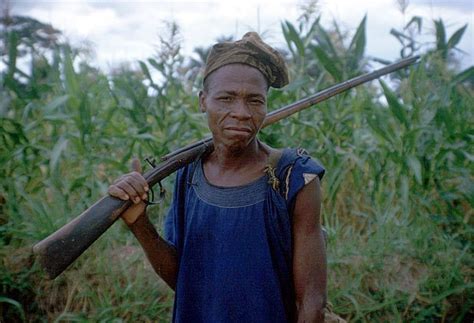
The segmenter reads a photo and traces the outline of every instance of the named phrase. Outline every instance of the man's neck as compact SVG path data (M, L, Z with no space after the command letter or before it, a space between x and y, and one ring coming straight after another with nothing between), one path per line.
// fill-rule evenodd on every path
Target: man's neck
M254 139L249 145L241 149L237 149L230 147L228 147L222 144L216 143L215 147L210 159L212 162L214 164L220 168L227 170L239 169L248 165L251 165L260 160L264 159L268 153L263 144L256 139Z
M215 144L214 150L204 162L204 167L205 175L211 183L221 186L231 186L242 185L251 181L263 175L263 171L268 160L271 148L254 139L245 149L239 150L231 149L223 145Z

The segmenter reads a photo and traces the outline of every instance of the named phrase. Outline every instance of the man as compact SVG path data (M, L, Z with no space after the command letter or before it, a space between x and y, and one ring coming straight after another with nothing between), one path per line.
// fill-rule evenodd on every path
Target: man
M154 269L176 293L173 320L179 322L324 322L323 310L326 300L326 264L324 240L320 224L320 181L325 170L299 150L290 149L276 150L259 141L256 137L264 121L267 110L267 93L269 86L282 87L288 83L287 69L280 54L262 41L256 33L247 33L239 42L215 44L209 55L204 76L203 89L199 94L199 102L202 112L206 113L214 144L213 152L178 171L173 199L165 225L166 239L160 237L147 217L145 210L148 187L141 174L138 162L134 162L134 172L124 175L109 187L109 194L125 200L130 199L135 203L122 216L142 246Z

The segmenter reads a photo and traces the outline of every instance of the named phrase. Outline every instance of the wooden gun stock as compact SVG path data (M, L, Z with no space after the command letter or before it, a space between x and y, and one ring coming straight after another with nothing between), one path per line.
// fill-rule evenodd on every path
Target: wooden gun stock
M127 209L131 203L130 201L125 201L109 196L105 196L98 201L80 215L40 242L33 247L33 251L37 256L41 265L51 279L55 278L61 273L118 219L121 213Z
M37 256L41 265L51 279L57 277L115 222L121 214L130 206L131 202L122 200L108 196L101 199L73 220L34 246L33 251ZM306 98L272 112L267 115L263 126L265 127L304 109L321 102L349 89L415 63L419 57L414 57L404 59L375 71L354 78L333 86ZM168 154L163 157L161 163L143 175L151 187L180 168L193 161L202 154L213 150L212 138L207 138Z
M66 269L71 264L116 221L123 212L131 205L131 201L124 201L114 197L109 196L105 196L77 217L49 236L35 245L32 250L36 254L40 264L46 272L50 279L54 279ZM198 156L213 149L212 143L197 146L182 152L169 159L162 162L152 169L144 174L146 180L150 187L151 187L177 170L187 164L191 162Z

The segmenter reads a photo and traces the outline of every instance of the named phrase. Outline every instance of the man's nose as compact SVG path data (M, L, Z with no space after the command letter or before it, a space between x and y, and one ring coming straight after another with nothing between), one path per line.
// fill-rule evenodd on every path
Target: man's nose
M247 119L251 118L251 114L248 106L244 100L238 99L240 100L235 100L235 102L234 106L232 110L232 116L239 119Z

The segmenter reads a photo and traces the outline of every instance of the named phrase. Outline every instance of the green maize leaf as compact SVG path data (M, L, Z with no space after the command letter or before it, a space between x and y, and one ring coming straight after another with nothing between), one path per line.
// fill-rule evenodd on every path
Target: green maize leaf
M456 83L461 83L467 81L474 83L474 66L472 66L470 67L456 75L453 79L453 82Z
M82 135L90 133L92 121L91 120L91 113L89 105L85 97L84 98L83 97L79 106L79 123L78 125Z
M326 53L320 46L316 46L314 49L315 53L316 56L323 67L336 81L340 81L342 78L342 74L338 67L337 67L335 63Z
M297 90L302 88L303 86L308 84L308 79L306 78L297 78L297 79L289 83L291 84L287 85L285 89L289 92L293 91L297 91ZM272 102L270 99L267 101ZM272 107L271 110L274 110ZM278 108L277 106L276 108Z
M286 39L289 46L290 48L290 42L294 44L296 47L299 56L302 57L304 56L304 46L303 42L299 36L299 34L291 23L287 21L284 22L286 23L282 26L286 26L287 27L283 29L287 32L285 32L285 39Z
M150 81L152 84L154 83L148 68L144 62L143 61L139 61L139 65L140 65L142 71L145 75Z
M360 309L360 305L359 303L354 296L353 296L349 293L347 292L343 294L343 297L347 298L353 306L356 312L356 319L360 317L362 314ZM348 313L350 313L349 306L347 306L347 307L349 311ZM344 313L343 311L339 311L338 313Z
M402 300L401 299L400 297L398 298L393 298L385 300L382 302L377 302L370 304L365 305L364 308L364 312L367 313L376 312L380 310L385 308L389 309L391 304L392 305L398 303Z
M56 97L43 107L43 111L47 113L52 112L67 102L69 98L69 95L64 95L62 96Z
M76 74L74 70L72 57L71 55L71 51L68 47L64 47L64 74L66 82L66 87L69 94L74 97L78 97L79 95L79 88L78 81L76 77Z
M407 157L406 161L407 165L413 173L418 184L421 184L422 182L422 167L420 162L418 158L413 155L411 155Z
M82 176L77 177L72 180L69 185L69 192L72 192L76 190L77 189L82 189L82 188L89 179L86 175L82 175Z
M13 146L22 143L27 143L28 139L25 134L22 125L14 120L7 118L0 118L0 138L3 142L6 147L8 142Z
M7 77L9 78L13 78L16 68L16 63L18 51L17 49L18 43L18 37L15 31L8 34L8 72Z
M417 150L423 148L420 144L420 136L424 128L420 127L412 127L407 131L405 132L400 134L399 137L400 138L403 145L404 150L407 151L412 152Z
M51 152L50 162L49 164L51 173L52 171L53 173L57 166L57 164L62 153L67 147L68 141L65 137L61 136L57 142L56 143Z
M24 322L25 320L26 322L25 315L22 305L17 301L8 297L0 296L0 303L4 303L12 305L15 309L16 308L20 315L20 316Z
M141 140L156 140L156 137L149 133L140 133L142 134L137 134L133 136L133 138Z
M67 120L71 119L71 116L67 114L59 113L57 114L45 116L43 118L44 120L55 121Z
M408 208L409 206L409 198L410 194L409 185L409 180L408 176L405 176L401 175L399 179L400 182L399 187L400 192L401 204L403 208Z
M19 97L22 98L26 97L26 95L24 87L12 77L10 77L7 75L6 75L4 81L3 79L4 85L5 87L9 89L13 92Z
M335 61L338 61L339 59L337 52L328 33L318 24L315 28L315 36L318 42L319 46L321 46L322 47L324 51L329 52Z
M164 70L164 65L162 63L158 63L155 59L151 58L149 59L148 60L148 61L150 64L151 65L157 70L161 72L165 71Z
M422 32L421 31L422 25L422 18L419 16L414 16L406 25L404 29L408 29L412 24L416 24L417 25L418 33Z
M446 34L444 25L443 21L440 19L434 21L435 25L436 33L436 41L437 47L436 45L437 50L444 51L447 49L446 42Z
M403 44L403 40L408 40L406 41L412 42L413 40L414 39L392 28L390 31L390 34L394 36Z
M364 54L366 43L366 25L367 15L365 15L358 27L356 32L354 36L351 41L349 48L350 54L350 63L351 67L355 69L357 67L357 63L361 60Z
M420 121L420 125L424 127L428 126L436 116L436 112L435 110L431 110L425 109L421 112Z
M432 298L431 301L433 303L437 303L445 299L449 296L453 294L457 294L461 293L465 290L471 290L472 293L474 289L474 283L471 282L460 286L458 286L442 292L441 294L436 297Z
M296 57L296 52L295 54L294 49L291 43L290 33L288 29L288 28L284 22L283 23L282 21L281 26L283 33L283 35L285 39L287 46L291 53L292 53L293 57Z
M450 38L448 41L447 46L448 49L452 49L453 48L458 44L462 37L467 27L467 24L465 24L462 28L458 29Z
M388 65L392 63L392 61L384 59L373 57L375 58L371 58L372 61L380 63L384 65Z
M43 200L36 198L28 199L27 203L28 207L32 209L37 216L32 218L32 224L39 230L35 233L39 236L36 238L43 238L47 233L56 228L55 221L61 220L61 217L55 216L54 212L59 210L55 208L51 210Z
M310 32L304 37L304 44L305 48L308 46L313 39L317 31L317 27L319 24L321 16L318 16L312 24L310 28L309 29Z
M392 142L392 138L388 135L384 128L383 130L377 120L373 120L370 118L368 118L367 121L368 124L372 130L372 132L376 139L381 143L387 142L391 143Z
M345 177L345 175L347 171L342 167L338 167L338 168L332 171L326 180L327 180L328 194L328 199L331 200L335 200L336 198L337 193Z
M383 89L384 93L385 96L389 105L390 110L395 117L403 124L408 128L409 126L408 121L406 115L406 111L407 109L399 102L397 97L395 93L387 86L383 80L379 80L380 83Z

